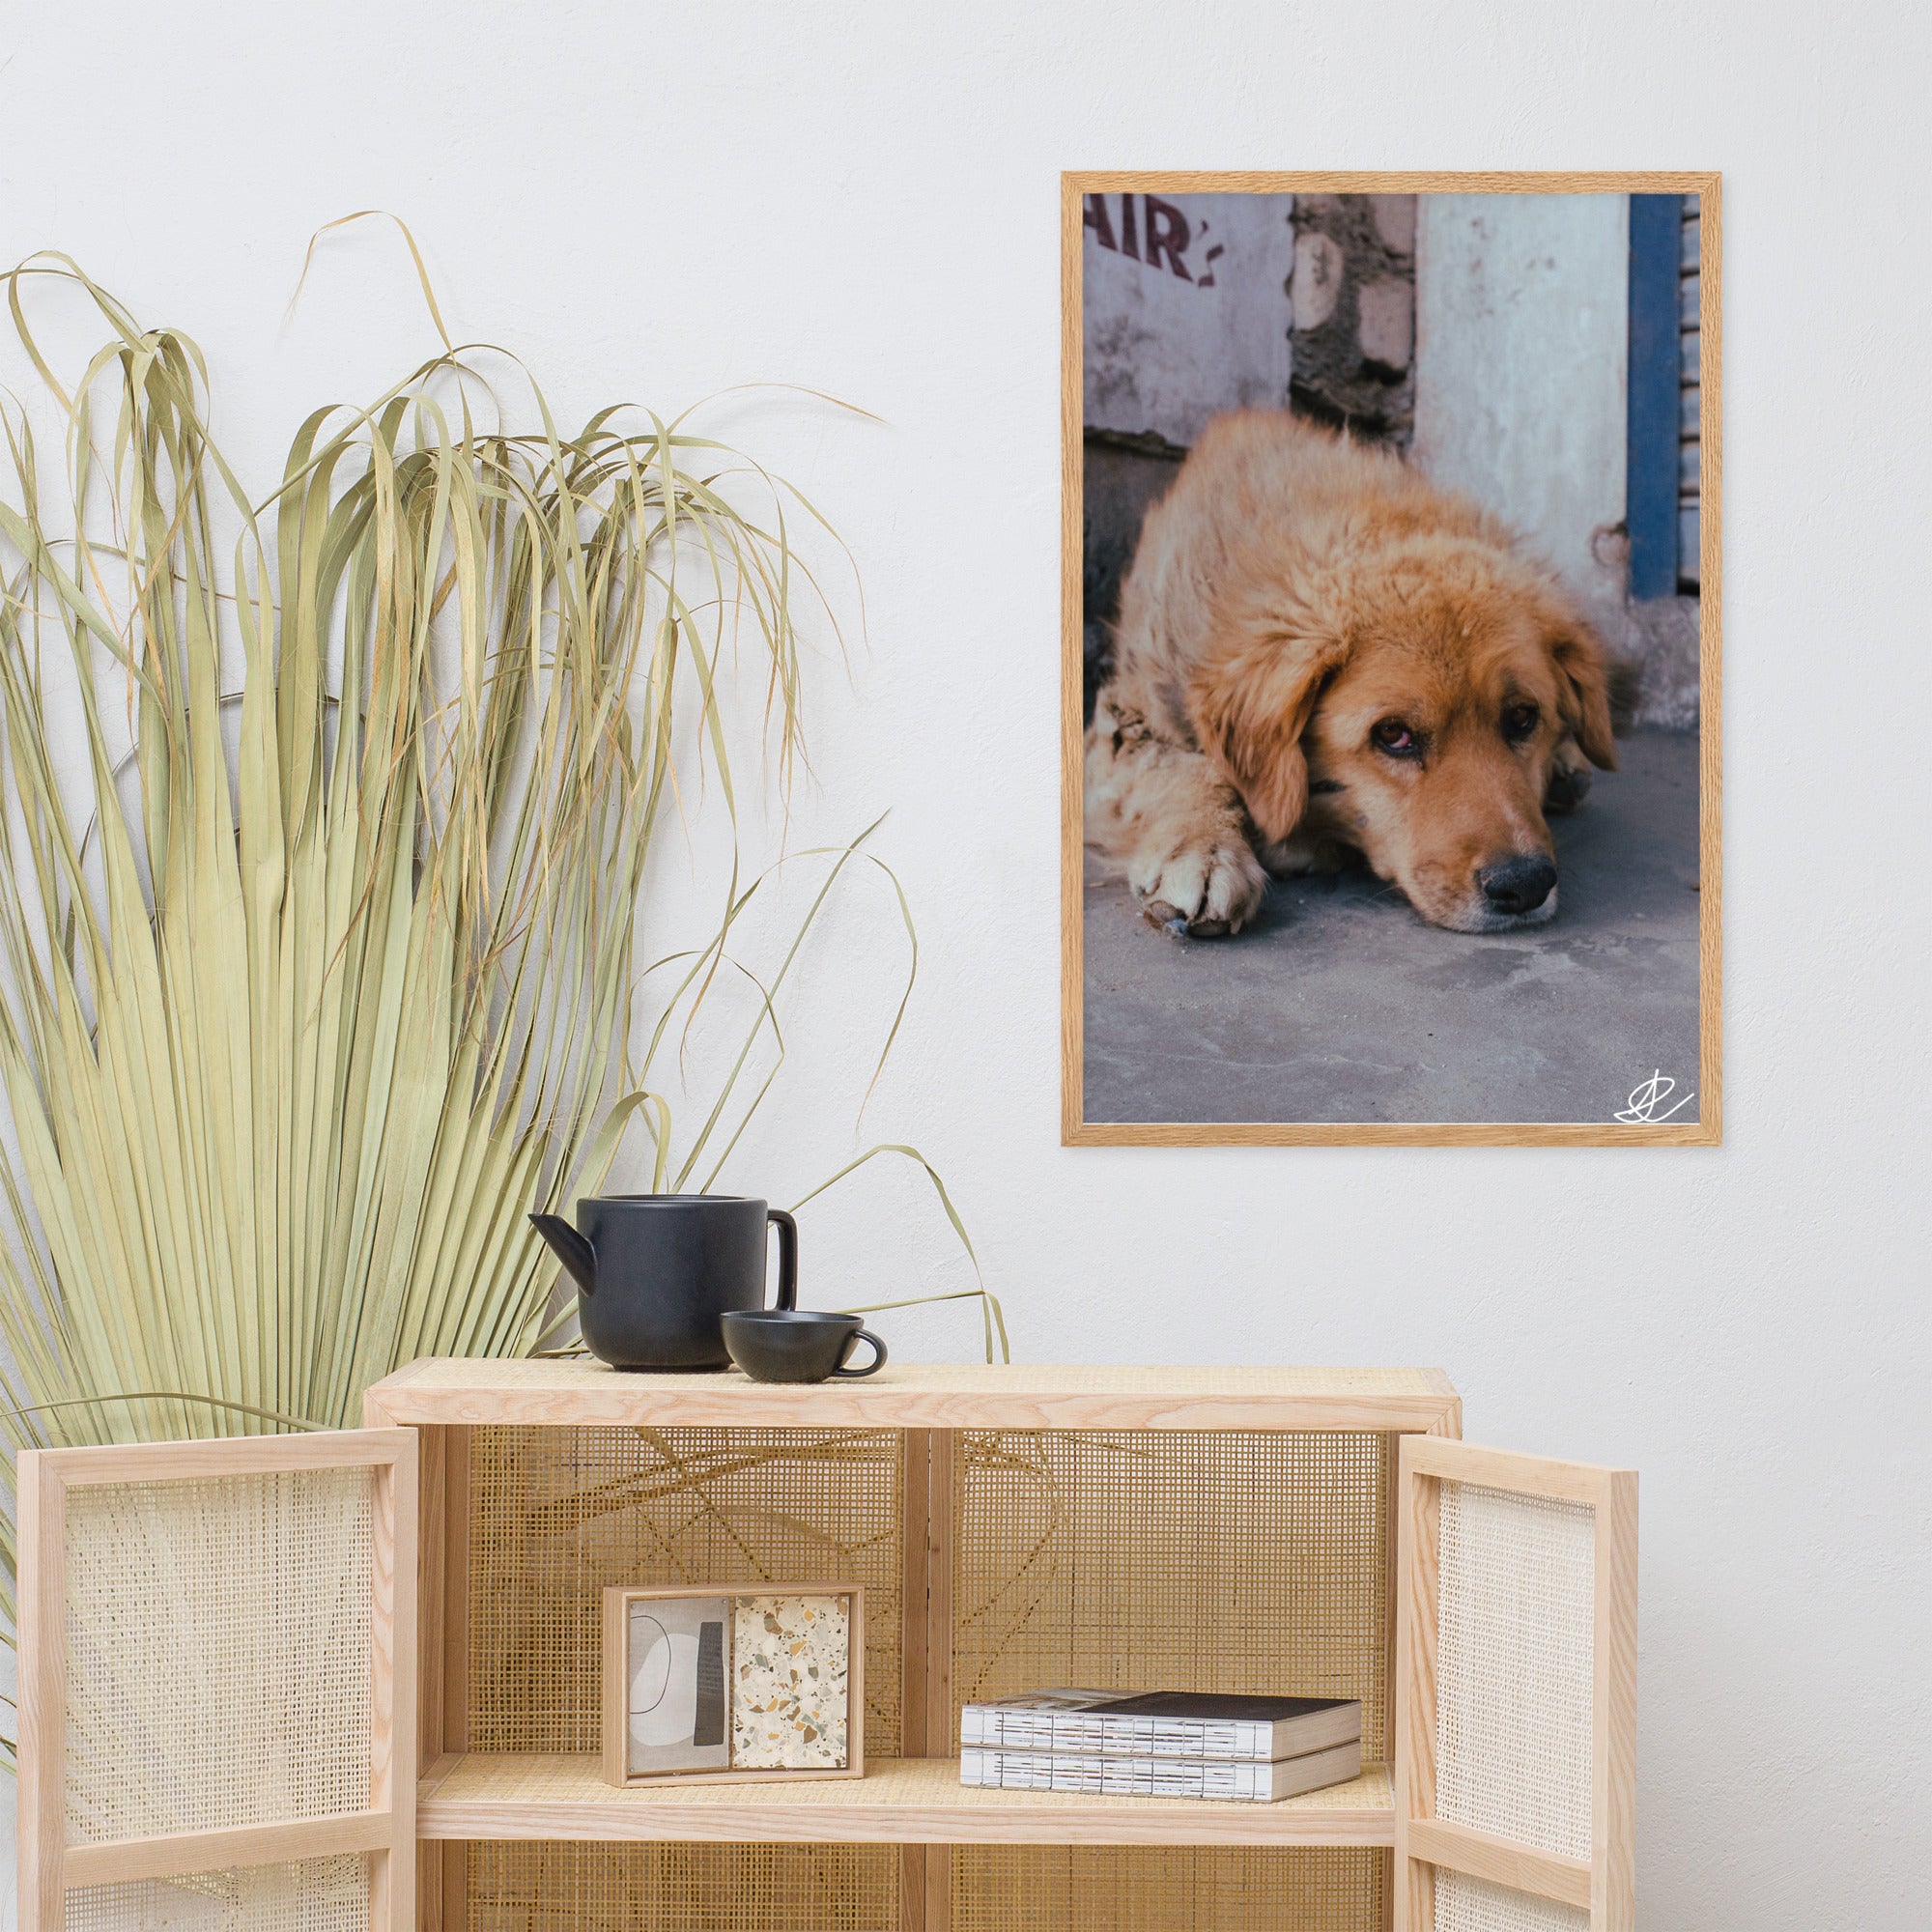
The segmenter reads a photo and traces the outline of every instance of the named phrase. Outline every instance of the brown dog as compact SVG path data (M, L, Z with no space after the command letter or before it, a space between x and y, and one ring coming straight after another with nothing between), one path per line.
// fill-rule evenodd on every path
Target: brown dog
M1579 803L1591 763L1615 768L1604 649L1552 575L1524 557L1507 527L1468 500L1437 489L1399 459L1282 412L1250 410L1209 423L1167 496L1149 513L1123 591L1115 664L1086 737L1085 838L1122 868L1150 920L1202 937L1237 931L1261 907L1265 874L1334 868L1360 857L1434 923L1482 933L1540 923L1555 913L1557 870L1545 813Z

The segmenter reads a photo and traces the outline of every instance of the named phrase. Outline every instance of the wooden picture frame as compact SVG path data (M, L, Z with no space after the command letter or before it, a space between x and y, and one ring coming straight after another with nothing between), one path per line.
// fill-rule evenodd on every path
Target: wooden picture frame
M1435 1898L1439 1872L1565 1906L1587 1917L1588 1932L1634 1932L1637 1559L1637 1473L1521 1455L1434 1436L1404 1435L1399 1452L1396 1695L1394 1932L1435 1932L1446 1922ZM1580 1506L1588 1512L1588 1725L1583 1757L1563 1768L1586 1795L1587 1843L1562 1853L1527 1838L1439 1815L1441 1641L1445 1620L1442 1549L1443 1488L1465 1485L1491 1498ZM1534 1583L1495 1607L1499 1616L1534 1620ZM1524 1631L1523 1659L1535 1648L1540 1632ZM1559 1737L1554 1750L1576 1747Z
M415 1921L417 1434L411 1428L388 1429L28 1451L19 1455L19 1890L22 1932L58 1932L68 1921L68 1894L92 1888L355 1855L366 1855L369 1932L401 1932ZM132 1527L123 1548L164 1539L165 1531L142 1526L140 1492L193 1483L197 1498L226 1478L293 1476L355 1470L370 1474L366 1591L367 1742L366 1804L350 1810L75 1841L69 1826L69 1758L75 1742L70 1665L70 1520L85 1492L121 1489ZM251 1546L245 1526L273 1518L274 1507L242 1514L243 1532L224 1543L222 1588L240 1591L255 1557L272 1588L290 1538L270 1533ZM194 1505L215 1515L213 1500ZM154 1587L167 1591L164 1570Z
M1721 1143L1720 581L1721 501L1720 177L1715 172L1190 172L1074 171L1062 176L1062 1139L1064 1145L1198 1146L1710 1146ZM1089 195L1189 195L1202 193L1328 195L1699 195L1696 332L1701 342L1701 434L1694 466L1701 519L1696 549L1701 587L1697 668L1701 734L1697 753L1699 899L1694 923L1698 975L1694 1120L1664 1118L1690 1082L1653 1080L1621 1109L1622 1087L1605 1098L1603 1119L1540 1121L1361 1119L1356 1121L1090 1119L1087 1112L1083 698L1085 661L1083 323L1083 233ZM1641 1083L1653 1070L1647 1058L1630 1076ZM1240 938L1208 943L1235 948Z
M865 1774L864 1740L865 1691L864 1587L848 1582L749 1583L652 1587L610 1586L603 1593L600 1726L602 1775L608 1783L622 1788L682 1784L783 1782L862 1777ZM834 1597L847 1600L847 1659L846 1763L838 1767L727 1767L640 1773L630 1770L629 1705L631 1607L639 1603L724 1598L732 1603L754 1597ZM729 1735L731 1632L725 1637L727 1740Z

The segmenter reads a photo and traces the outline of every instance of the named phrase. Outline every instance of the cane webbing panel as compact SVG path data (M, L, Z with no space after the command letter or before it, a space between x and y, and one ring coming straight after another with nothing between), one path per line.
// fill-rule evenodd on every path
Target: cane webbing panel
M1447 1869L1438 1869L1435 1875L1435 1932L1588 1932L1588 1913L1562 1903L1502 1887Z
M468 1848L467 1932L897 1932L900 1858L896 1847L842 1845L741 1845L516 1841L476 1843Z
M74 1486L66 1499L66 1813L69 1841L97 1841L293 1820L364 1809L370 1804L373 1472L362 1466L164 1482Z
M1440 1817L1548 1852L1588 1860L1592 1851L1592 1735L1595 1594L1594 1510L1588 1505L1445 1481L1440 1485L1435 1812Z
M78 1889L67 1892L65 1932L365 1932L369 1922L369 1870L365 1857L348 1856Z
M1373 1932L1386 1923L1391 1865L1386 1852L1350 1848L1163 1848L962 1847L954 1849L952 1932Z
M608 1586L853 1581L865 1588L867 1755L894 1756L899 1744L902 1437L897 1431L555 1428L479 1428L471 1433L468 1745L478 1752L585 1753L599 1748L602 1591Z
M1396 1438L1369 1432L961 1432L954 1461L953 1739L959 1703L1061 1685L1342 1696L1363 1700L1363 1758L1387 1758L1388 1522Z

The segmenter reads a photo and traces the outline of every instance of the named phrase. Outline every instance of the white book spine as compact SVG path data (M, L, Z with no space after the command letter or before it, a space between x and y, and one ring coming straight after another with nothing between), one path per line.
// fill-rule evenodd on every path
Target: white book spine
M961 1783L977 1787L1114 1796L1163 1796L1229 1802L1267 1803L1272 1799L1272 1765L1265 1763L1240 1762L1208 1763L1143 1757L966 1748L961 1753Z
M1218 1721L1124 1716L966 1704L962 1709L961 1745L1020 1751L1052 1751L1117 1755L1269 1762L1274 1755L1272 1725L1246 1720Z

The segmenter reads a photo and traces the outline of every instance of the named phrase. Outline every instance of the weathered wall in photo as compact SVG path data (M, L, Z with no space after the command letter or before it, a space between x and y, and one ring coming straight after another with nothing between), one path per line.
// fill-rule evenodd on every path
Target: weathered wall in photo
M1390 194L1305 194L1295 198L1291 402L1297 412L1347 430L1358 439L1406 448L1414 422L1417 196Z
M1284 406L1364 439L1406 448L1413 428L1416 196L1406 195L1141 194L1087 195L1083 228L1084 605L1085 684L1089 707L1108 666L1119 594L1147 509L1162 496L1206 421L1227 409Z
M1083 238L1083 391L1085 431L1185 450L1214 413L1250 405L1278 406L1287 396L1291 375L1289 280L1293 259L1293 197L1245 194L1095 194L1085 199Z
M1411 454L1432 477L1496 511L1564 578L1627 670L1625 705L1637 723L1680 729L1696 725L1698 714L1698 606L1694 596L1630 601L1627 497L1630 204L1627 195L1443 194L1421 197L1417 231L1415 428Z
M1187 450L1212 414L1246 406L1279 407L1288 397L1292 367L1289 281L1294 259L1292 196L1095 194L1085 197L1083 233L1084 606L1085 681L1088 706L1108 667L1119 594L1147 509L1166 491Z

